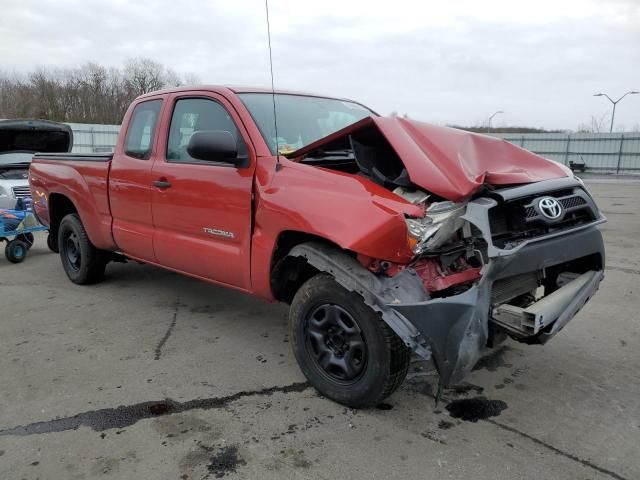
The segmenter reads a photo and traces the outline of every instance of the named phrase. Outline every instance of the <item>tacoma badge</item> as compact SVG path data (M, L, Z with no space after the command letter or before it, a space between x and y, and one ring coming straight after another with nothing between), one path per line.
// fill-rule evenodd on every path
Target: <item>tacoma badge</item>
M234 238L234 233L232 232L222 230L218 229L214 229L206 227L203 227L203 231L208 234L227 238L232 239Z

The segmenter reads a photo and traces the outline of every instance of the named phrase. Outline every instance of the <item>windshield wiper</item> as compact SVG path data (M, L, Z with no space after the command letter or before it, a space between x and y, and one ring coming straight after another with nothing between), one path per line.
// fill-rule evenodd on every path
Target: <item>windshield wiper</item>
M355 160L354 152L350 149L341 149L339 150L317 150L310 153L301 161L304 162L308 160L312 161L316 160L325 161L336 161L351 160Z

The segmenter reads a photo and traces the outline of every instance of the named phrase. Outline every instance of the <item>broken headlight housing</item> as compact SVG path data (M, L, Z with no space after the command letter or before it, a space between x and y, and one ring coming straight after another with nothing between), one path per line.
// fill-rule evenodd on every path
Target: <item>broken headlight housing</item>
M406 218L410 247L417 256L427 251L439 247L449 242L452 238L456 231L463 227L466 221L462 217L466 211L466 203L456 203L449 201L432 203L427 210L424 218Z

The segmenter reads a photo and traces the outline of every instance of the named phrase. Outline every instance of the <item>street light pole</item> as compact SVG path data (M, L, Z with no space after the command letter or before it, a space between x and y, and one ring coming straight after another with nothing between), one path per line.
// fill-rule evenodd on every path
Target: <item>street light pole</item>
M610 127L610 133L612 133L612 129L614 124L614 120L616 108L617 103L621 101L622 99L628 95L639 94L640 92L638 91L628 91L623 95L615 101L608 96L607 94L603 93L594 94L594 96L603 96L607 98L613 105L611 122Z
M504 112L499 110L494 113L489 117L488 122L487 133L490 133L492 119L498 114L504 114Z

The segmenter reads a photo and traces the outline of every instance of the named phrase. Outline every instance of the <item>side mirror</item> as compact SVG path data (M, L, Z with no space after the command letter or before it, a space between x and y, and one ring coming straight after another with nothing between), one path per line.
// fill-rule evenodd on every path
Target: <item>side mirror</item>
M242 159L238 158L238 154L236 141L230 131L212 131L204 130L194 132L189 141L187 148L187 152L192 158L205 161L220 162L229 163L238 166Z

